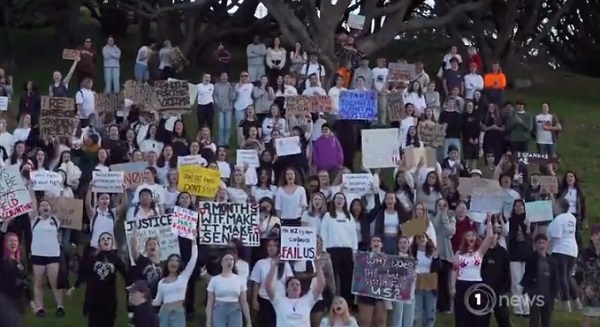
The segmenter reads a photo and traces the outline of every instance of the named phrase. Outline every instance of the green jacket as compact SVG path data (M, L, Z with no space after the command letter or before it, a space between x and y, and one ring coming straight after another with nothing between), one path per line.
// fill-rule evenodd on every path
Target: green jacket
M533 122L531 115L527 112L519 113L515 111L508 120L506 124L506 130L508 133L508 140L511 142L528 142L532 136L532 132Z

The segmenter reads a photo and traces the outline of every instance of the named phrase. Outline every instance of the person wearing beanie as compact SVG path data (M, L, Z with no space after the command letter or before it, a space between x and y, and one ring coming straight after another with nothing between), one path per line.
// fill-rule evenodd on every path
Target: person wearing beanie
M131 323L134 327L159 327L159 320L149 300L150 294L150 289L147 281L141 280L137 280L128 288L129 294L128 298L130 304L134 307L133 316Z

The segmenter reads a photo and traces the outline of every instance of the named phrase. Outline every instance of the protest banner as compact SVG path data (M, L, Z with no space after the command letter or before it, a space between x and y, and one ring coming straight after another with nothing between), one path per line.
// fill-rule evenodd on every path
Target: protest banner
M71 135L74 131L77 125L78 121L76 117L75 103L74 99L65 97L57 97L41 96L41 103L40 132L42 138L47 138L51 136L64 136Z
M252 149L249 150L239 149L236 152L236 166L240 167L244 167L244 164L248 164L249 167L259 168L260 164L257 151Z
M421 147L417 148L408 148L404 149L405 160L408 165L412 167L418 167L420 161L422 160L425 168L426 167L436 168L437 162L436 150L430 147Z
M155 81L154 86L154 91L158 104L157 111L165 111L174 110L188 112L190 109L190 102L188 85L188 81L166 81Z
M527 165L531 164L544 165L552 164L557 162L557 158L549 155L550 154L545 154L529 152L511 152L511 160L515 162Z
M365 16L350 13L348 16L348 20L347 21L348 27L349 27L353 29L362 30L365 22Z
M72 49L63 49L62 54L62 59L65 60L77 60L80 56L80 50Z
M401 257L393 255L378 254L371 252L358 252L355 257L352 282L352 294L385 300L396 301L408 301L412 300L412 290L417 278L416 269L416 259L408 257Z
M402 92L391 92L386 94L386 109L388 117L390 122L398 122L403 120L406 116L406 111L404 105L404 101Z
M428 220L424 218L414 218L400 225L400 230L402 231L402 235L408 237L413 237L418 235L422 235L426 233L428 226Z
M462 197L466 198L475 194L480 195L493 194L497 192L502 190L497 180L486 179L482 178L478 178L460 177L459 180L458 190Z
M414 64L394 63L389 63L388 66L389 71L388 76L388 81L398 81L409 82L415 80L417 76L416 72L416 68Z
M439 147L444 145L446 133L446 124L418 124L418 132L419 140L423 142L427 146L434 148Z
M198 212L181 207L175 206L173 210L172 219L172 232L178 236L189 239L195 241L198 236L198 220L199 215Z
M365 129L361 130L361 150L363 167L371 169L396 167L400 156L399 150L400 148L400 142L398 136L398 129L392 128L387 129Z
M25 185L20 172L19 165L15 164L4 168L0 170L0 219L4 220L28 213L34 210L31 196Z
M178 169L182 167L183 166L190 165L197 166L206 167L208 163L207 162L201 155L189 155L187 156L179 156L177 159L177 164Z
M344 192L346 192L363 195L369 193L373 193L373 175L366 173L355 173L351 174L342 174L342 183Z
M113 113L119 110L123 107L124 103L123 93L116 94L112 94L96 93L95 96L95 110L100 113L104 113L113 112Z
M143 183L144 179L143 177L144 171L148 166L147 162L134 162L130 163L116 164L110 166L111 171L116 172L123 172L123 181L127 189L134 189L138 186Z
M93 171L92 178L92 192L97 193L123 193L124 175L124 171Z
M552 201L548 200L544 201L540 201L526 202L525 205L526 221L531 223L538 222L550 221L554 219Z
M473 194L471 198L469 209L469 213L480 213L478 214L470 214L469 217L474 221L481 223L484 223L487 213L496 214L502 212L504 207L507 196L505 192L501 191L491 194Z
M192 165L186 165L179 168L178 186L179 190L190 193L190 194L202 197L214 198L220 186L221 181L219 171Z
M37 170L30 173L30 180L32 184L32 190L37 191L47 191L53 193L59 193L62 188L62 178L60 174L56 172L45 170Z
M7 111L9 103L8 98L7 96L0 96L0 111Z
M243 203L202 202L199 205L199 217L200 221L199 228L199 236L200 244L219 245L227 245L231 239L238 239L242 242L244 246L255 247L260 246L260 233L258 228L259 220L259 208L257 204Z
M132 248L132 238L136 236L138 253L142 255L146 255L146 243L149 238L157 239L159 243L160 255L160 261L166 261L171 254L180 254L180 252L178 236L172 232L171 228L172 222L172 215L163 215L132 221L126 221L124 225L128 248ZM131 265L135 265L134 259L132 256L132 251L129 251Z
M195 103L197 99L197 94L198 92L197 85L188 82L188 88L190 100L190 106L193 106ZM172 81L184 81L182 80L172 78L168 78L167 81L171 82Z
M124 85L123 91L123 95L124 99L128 99L138 106L144 111L153 111L158 107L158 103L153 87L146 83L139 83L133 80L128 80Z
M284 106L286 110L286 116L289 117L293 116L304 115L308 113L323 112L331 112L332 107L331 98L328 96L310 96L298 95L296 96L289 96L285 97L285 102Z
M44 197L51 204L52 212L60 221L60 227L63 228L75 230L82 230L83 224L83 209L84 203L82 199L78 199L55 196L57 197ZM34 215L37 216L36 210L34 210Z
M339 101L339 111L341 119L352 120L369 120L377 118L377 93L373 90L362 91L352 90L344 90L340 92Z
M293 227L281 226L281 233L280 259L284 261L307 260L312 260L316 259L317 249L317 235L315 231L312 227Z
M558 192L558 179L554 176L538 176L541 189L546 191L547 193L552 194L557 194Z
M288 156L298 154L302 152L300 140L298 136L293 136L291 137L282 137L275 139L275 147L277 155L280 157Z

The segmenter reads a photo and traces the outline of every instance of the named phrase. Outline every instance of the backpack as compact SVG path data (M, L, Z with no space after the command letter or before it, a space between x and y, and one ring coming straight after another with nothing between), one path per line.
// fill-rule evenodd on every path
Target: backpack
M32 231L41 220L41 218L37 217L33 223L31 227ZM57 229L58 231L58 222L56 218L53 215L49 217L54 223L54 225Z
M97 209L94 215L91 219L90 221L90 225L89 230L90 230L90 234L93 234L93 230L96 219L98 215L98 212ZM114 224L115 220L114 210L113 212L113 210L109 208L108 211L110 217Z

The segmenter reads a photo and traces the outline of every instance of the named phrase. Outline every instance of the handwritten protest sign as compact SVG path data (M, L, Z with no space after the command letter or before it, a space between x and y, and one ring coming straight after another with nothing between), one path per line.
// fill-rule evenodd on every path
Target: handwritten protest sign
M177 206L175 206L173 211L172 220L172 232L178 236L192 240L196 240L198 233L198 212Z
M220 175L219 171L192 165L186 165L179 168L178 187L180 191L184 191L196 196L214 198L220 186Z
M236 166L240 167L244 167L244 164L248 164L249 167L253 167L256 168L260 166L260 164L257 151L255 150L248 150L238 149L236 152Z
M347 22L348 26L349 27L353 29L362 30L365 22L365 16L361 15L353 14L349 14Z
M197 99L197 97L198 89L196 84L193 84L188 82L188 89L190 100L190 106L194 105ZM185 80L181 80L172 78L168 78L167 81L171 82L172 81L183 81Z
M19 169L19 165L15 164L0 170L0 217L2 220L12 218L30 212L34 209L31 197L29 192L25 186Z
M148 111L155 110L158 106L158 101L154 92L153 87L146 83L139 83L133 80L129 80L124 84L123 95L124 99L129 99L135 104L139 106L141 110Z
M554 176L538 176L541 189L544 190L550 194L557 194L558 192L558 179Z
M200 244L223 245L227 245L231 239L238 239L242 242L244 246L256 247L260 245L260 233L258 228L259 220L259 209L258 205L247 203L231 203L201 202L199 206L199 215L200 219L199 232L199 236Z
M116 94L112 94L96 93L95 96L95 110L101 113L111 112L115 112L121 109L124 104L124 99L122 93Z
M393 63L389 63L388 67L389 71L388 76L388 81L400 81L409 82L415 80L417 76L416 73L416 68L414 64Z
M317 234L312 227L281 227L281 244L280 259L285 261L306 260L312 260L316 259Z
M7 96L0 96L0 111L7 111L9 103L8 98Z
M63 97L54 97L42 96L41 101L41 108L40 129L41 137L46 138L52 136L61 136L72 135L77 123L74 99Z
M207 162L201 155L190 155L186 156L178 156L177 161L178 169L182 167L182 166L191 165L197 166L206 167L208 163Z
M131 250L133 237L135 237L137 241L137 249L140 254L146 255L145 246L149 238L154 238L158 240L160 249L160 260L165 261L172 254L180 254L178 236L171 231L172 219L173 219L171 215L162 215L138 220L125 222L125 232L128 246ZM132 256L132 251L129 251L130 255L131 264L135 265L134 259Z
M473 194L471 198L469 211L472 213L480 213L478 214L471 214L470 218L475 221L481 223L485 221L486 215L488 212L494 214L502 212L508 195L502 191L493 194L477 195Z
M402 302L412 300L412 288L416 281L417 275L415 270L416 266L416 259L391 255L378 254L371 252L357 252L355 259L353 272L352 293L356 295L372 297L378 299Z
M539 201L527 202L525 203L526 221L531 222L529 223L536 222L550 221L554 218L553 211L552 201L549 200L545 201Z
M483 195L488 194L492 194L502 190L497 180L486 179L482 178L478 178L460 177L459 180L458 192L465 198L474 194Z
M401 92L391 92L386 94L386 111L390 122L397 122L402 121L406 117L406 113L403 95Z
M396 167L399 157L400 142L398 136L398 129L390 128L388 129L363 129L361 132L362 137L361 141L362 145L362 152L361 150L363 167L372 169L379 168L383 168Z
M364 195L362 194L372 193L373 183L373 175L366 173L362 174L342 174L342 183L345 192Z
M62 59L65 60L77 60L80 56L80 52L79 50L71 49L63 49L62 54Z
M177 71L180 72L188 65L189 65L189 61L188 60L182 52L179 47L175 47L171 52L170 58L172 63L176 66L177 66Z
M417 148L408 148L404 149L405 156L405 160L408 164L413 166L411 167L418 167L420 161L422 160L425 167L429 167L434 168L437 166L437 161L436 150L430 147L421 147Z
M145 162L132 162L134 163L115 164L110 166L111 171L116 172L123 172L123 181L127 189L134 189L138 186L143 183L143 175L144 171L149 165Z
M286 117L301 115L308 113L321 112L331 112L332 107L331 98L328 96L309 96L299 95L295 96L286 96L285 101Z
M60 220L60 227L63 228L75 230L82 230L83 224L83 200L63 197L45 197L49 202L51 206L53 214ZM37 213L35 213L36 217Z
M444 145L446 133L446 124L418 124L418 130L419 140L423 142L427 146L429 146L434 148L439 147Z
M181 111L190 111L190 100L189 95L188 82L178 80L176 81L156 81L154 84L154 92L159 105L156 109L160 111L176 110Z
M124 173L123 171L93 171L92 178L92 192L99 193L123 193Z
M552 164L557 162L557 158L554 157L547 154L536 153L528 152L512 152L511 157L512 161L527 165L531 164L544 165Z
M367 91L345 90L340 92L339 101L339 110L341 119L354 120L370 120L377 117L377 93L373 90Z
M30 179L32 183L32 190L37 191L47 191L55 194L59 193L62 187L62 178L60 174L56 172L44 170L37 170L30 173Z
M293 136L291 137L283 137L275 139L275 146L276 152L279 157L288 156L297 154L302 153L300 140L298 136Z

